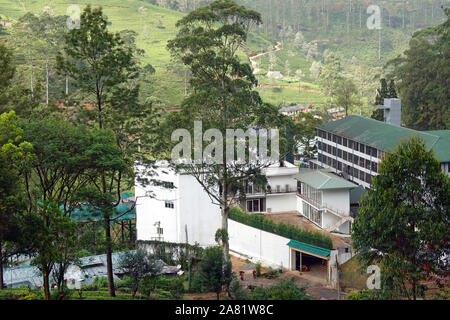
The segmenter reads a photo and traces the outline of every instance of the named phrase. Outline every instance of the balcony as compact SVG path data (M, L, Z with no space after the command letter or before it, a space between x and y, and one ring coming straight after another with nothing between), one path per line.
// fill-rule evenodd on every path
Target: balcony
M297 192L296 188L290 186L286 186L282 187L283 186L277 186L273 187L269 185L264 189L261 187L262 188L257 188L247 187L246 190L246 196L261 196L273 194L296 193Z

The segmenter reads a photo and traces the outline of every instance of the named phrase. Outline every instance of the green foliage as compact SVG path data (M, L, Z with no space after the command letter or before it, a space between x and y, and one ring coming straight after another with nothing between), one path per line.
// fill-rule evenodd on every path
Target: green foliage
M292 225L282 223L278 223L258 215L246 213L236 208L232 208L229 213L229 218L236 221L250 226L259 229L282 236L287 238L323 248L330 249L333 247L331 238L328 237L318 232L312 232L300 229Z
M346 299L347 300L378 300L382 299L379 291L375 290L363 289L364 290L357 291L353 291L347 294Z
M39 204L36 210L29 213L25 216L21 230L36 254L31 263L38 268L43 277L43 283L46 301L51 298L49 288L50 282L49 276L55 265L68 262L68 256L76 253L75 240L75 225L68 216L61 212L58 206L53 202L45 201Z
M439 161L435 158L432 151L427 151L423 142L414 138L398 146L395 152L386 154L380 165L379 174L373 180L372 188L367 193L360 204L359 214L355 219L352 230L353 247L359 251L361 260L364 265L379 263L381 267L382 290L385 297L405 297L412 299L422 296L427 287L421 284L430 274L443 275L447 271L442 257L449 254L449 236L450 179L442 172Z
M257 287L252 294L252 299L255 300L312 300L312 298L307 296L305 292L306 287L298 287L293 280L288 280L284 279L279 281L278 283L268 288Z
M229 287L232 280L232 269L231 262L225 260L223 253L222 248L218 246L210 247L205 250L202 260L200 261L196 275L193 280L193 288L197 288L204 292L215 292L217 295L217 299L219 299L219 294L222 292L223 286Z
M259 277L263 274L261 272L262 266L260 262L259 261L255 266L256 276Z
M191 257L191 264L195 265L197 261L201 260L204 253L204 249L197 244L193 245L182 243L178 243L155 241L145 241L139 240L136 244L142 244L145 246L149 246L149 250L154 253L155 259L160 259L169 265L181 265L183 269L187 269L188 267L187 259L188 255Z
M139 249L135 251L129 251L123 254L120 259L119 266L130 279L131 288L133 296L139 290L149 296L153 287L153 280L161 272L161 267L155 263L155 258L142 249Z
M407 127L419 130L425 130L450 129L450 110L448 106L450 103L450 94L448 89L450 85L450 41L449 37L450 23L450 8L446 8L445 12L447 16L447 20L439 26L427 28L416 33L411 40L409 45L409 49L404 52L404 57L400 57L390 62L394 67L392 74L397 81L399 95L402 99L402 120Z
M230 294L232 299L237 300L249 300L250 296L250 294L247 290L242 287L239 281L240 280L234 279L233 280L230 286L229 291Z

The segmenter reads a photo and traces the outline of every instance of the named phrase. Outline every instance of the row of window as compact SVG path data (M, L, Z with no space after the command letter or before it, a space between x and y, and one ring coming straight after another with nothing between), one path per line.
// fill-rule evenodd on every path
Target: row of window
M316 189L302 182L301 185L301 194L306 196L307 198L312 200L316 203L320 205L322 205L322 191Z
M350 139L344 138L340 136L318 129L318 136L322 138L344 146L368 155L370 155L373 157L381 158L383 154L383 152L374 148Z
M307 203L303 201L303 214L305 217L319 225L321 228L322 226L322 211L320 211L313 207Z
M323 151L338 157L349 162L377 173L378 168L378 164L376 162L368 160L353 154L331 146L328 144L322 142L318 142L318 146L319 150ZM319 157L319 161L324 162L326 161L321 161ZM320 158L320 152L319 155Z
M325 164L338 170L346 173L350 176L358 179L367 183L371 184L373 176L363 171L348 165L339 161L334 158L328 157L327 156L320 153L318 155L318 159L320 162Z

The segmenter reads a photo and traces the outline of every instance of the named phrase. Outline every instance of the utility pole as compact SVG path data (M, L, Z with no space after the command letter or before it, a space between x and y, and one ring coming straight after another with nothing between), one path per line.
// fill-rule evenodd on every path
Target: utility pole
M337 283L337 287L338 293L337 291L338 300L342 299L341 298L340 289L340 284L339 269L339 265L337 255L335 256L336 262L336 275Z
M187 224L185 224L186 243L186 251L188 259L188 292L190 292L191 284L191 259L190 255L188 239L188 235Z

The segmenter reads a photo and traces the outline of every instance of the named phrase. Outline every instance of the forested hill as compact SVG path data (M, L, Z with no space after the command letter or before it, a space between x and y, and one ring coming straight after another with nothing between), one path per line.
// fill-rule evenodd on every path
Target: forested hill
M50 11L56 16L71 15L70 6L78 6L82 11L88 3L94 6L101 6L110 23L110 30L115 31L130 30L136 32L136 44L139 49L143 49L145 52L141 59L143 64L149 64L154 68L155 72L149 80L152 84L147 93L155 100L159 100L169 105L179 104L184 95L183 85L184 81L184 72L177 66L173 65L168 51L166 47L167 41L176 35L176 23L183 15L182 13L167 9L137 0L78 0L74 1L54 0L48 1L44 0L34 1L0 0L0 16L2 20L1 24L12 27L12 24L29 12L39 15L44 11ZM36 71L42 75L44 60L39 53L44 50L38 48L39 44L39 39L26 39L35 46L31 49L37 52L34 61ZM22 53L18 45L11 43L12 47L16 48L16 57L20 57ZM18 61L24 65L28 64L26 55L23 61ZM1 35L10 42L14 41L7 35ZM28 68L24 67L23 72L28 72ZM19 40L23 42L27 40L23 38ZM22 48L24 52L29 48Z

